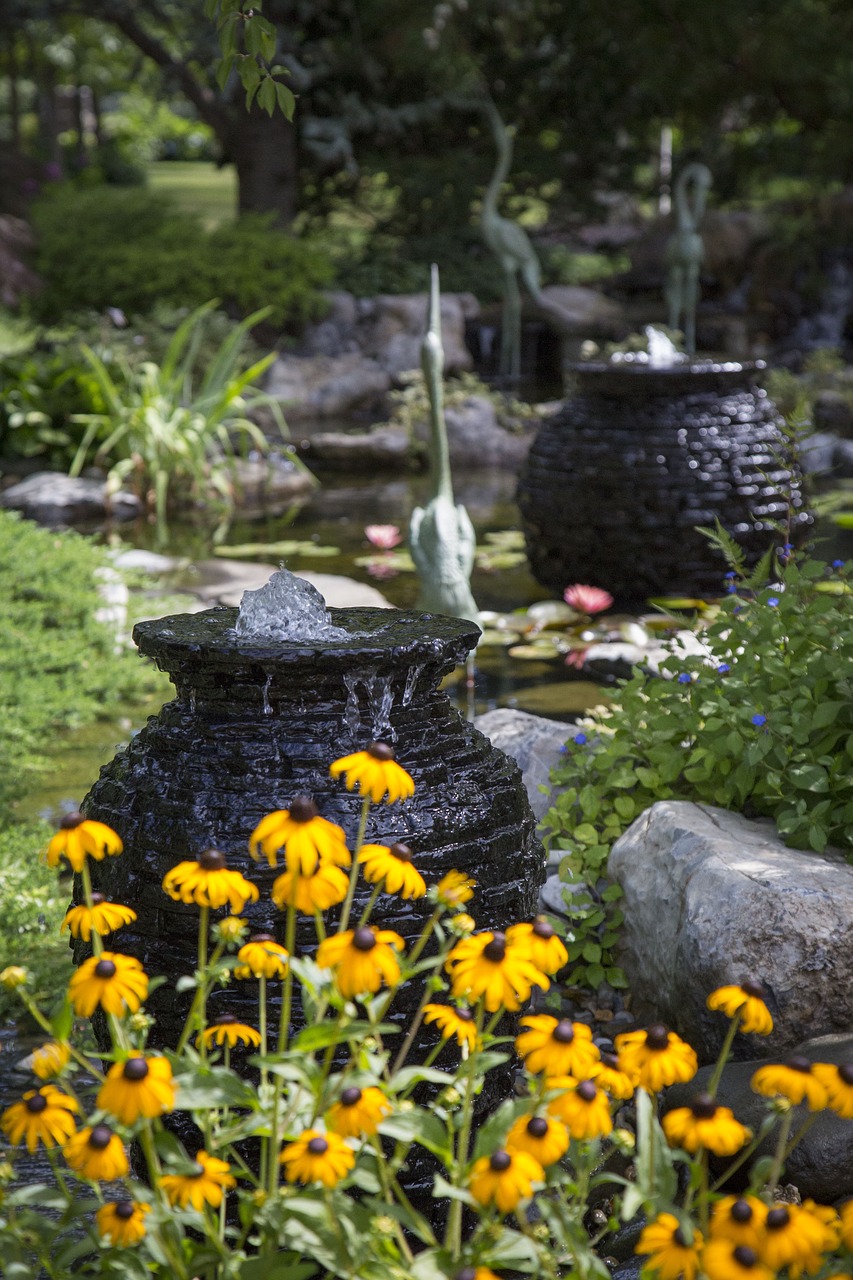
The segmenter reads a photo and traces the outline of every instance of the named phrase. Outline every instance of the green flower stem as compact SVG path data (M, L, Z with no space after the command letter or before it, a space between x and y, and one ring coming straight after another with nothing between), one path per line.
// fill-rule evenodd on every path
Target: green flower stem
M699 1155L699 1201L698 1206L700 1227L704 1237L708 1239L710 1207L708 1151L701 1147Z
M410 953L406 958L408 966L413 966L416 962L421 954L435 926L444 910L442 906L438 906L434 911L416 942Z
M382 880L375 885L361 916L357 927L362 927L366 924L372 912L374 906L382 888Z
M284 1083L282 1077L276 1074L274 1079L271 1130L267 1172L267 1190L270 1195L274 1194L278 1185L279 1159L281 1144L278 1132L281 1097ZM284 982L277 1041L277 1053L280 1057L286 1050L289 1037L293 987L293 977L292 966L288 963ZM296 918L295 898L298 881L294 874L291 898L287 908L285 932L285 948L290 958L295 954Z
M792 1107L783 1116L769 1177L766 1186L766 1190L772 1199L780 1178L783 1168L794 1117Z
M358 856L363 845L370 805L370 798L365 796L362 802L351 872L346 898L343 907L338 932L343 933L348 926L358 875Z
M138 1134L145 1158L149 1176L149 1183L154 1192L164 1220L157 1231L158 1238L175 1276L182 1280L189 1280L189 1275L183 1260L181 1243L174 1220L173 1211L161 1187L162 1167L155 1145L151 1120L146 1120Z
M727 1167L725 1171L710 1188L710 1193L716 1193L743 1164L747 1162L759 1146L765 1135L763 1130L754 1136L750 1143L741 1150L735 1160Z
M375 1135L371 1138L370 1143L376 1153L377 1168L384 1198L389 1205L395 1205L395 1198L389 1171L381 1145L378 1139ZM395 1233L402 1253L409 1264L413 1262L414 1256L405 1237L401 1224L395 1220Z
M69 1189L67 1181L60 1167L56 1158L56 1149L45 1147L44 1150L55 1179L66 1200L71 1201L73 1196Z
M454 1183L460 1185L468 1159L468 1152L473 1120L473 1107L475 1072L473 1060L469 1060L469 1071L467 1075L462 1107L462 1121L457 1146L456 1159L454 1163ZM461 1252L462 1202L454 1198L449 1209L444 1245L450 1251L454 1262L458 1261ZM476 1009L476 1027L478 1044L482 1036L484 1010L484 1002L481 996Z
M93 907L93 893L90 872L87 859L84 860L80 873L85 905L91 911ZM103 950L103 944L100 934L93 928L91 934L91 943L93 954L98 956Z
M417 1010L411 1021L408 1031L400 1049L389 1071L386 1066L386 1078L390 1080L403 1064L423 1019L424 1009L432 994L427 986L423 993Z
M521 1233L532 1243L541 1269L536 1273L541 1277L551 1280L558 1280L559 1275L552 1250L548 1248L542 1250L541 1243L534 1234L531 1224L520 1208L515 1208L514 1215Z
M40 1010L31 996L20 988L16 992L34 1020L45 1032L53 1038L54 1034L52 1025ZM97 1067L93 1061L68 1041L66 1043L72 1057L85 1071L91 1074L101 1083L106 1079L105 1074ZM69 1092L73 1091L69 1087Z
M787 1161L794 1148L798 1145L816 1122L820 1113L813 1111L805 1120L799 1129L789 1141L783 1153L783 1163Z
M182 1033L175 1050L176 1054L180 1055L187 1043L194 1029L204 1030L206 1015L206 1002L209 989L209 982L207 972L208 966L212 967L217 963L224 951L226 943L218 942L208 962L207 945L207 933L209 908L202 906L199 930L198 951L199 975L197 988ZM206 1060L206 1050L202 1045L202 1058Z
M265 1092L269 1076L265 1061L267 1053L267 981L265 975L259 975L259 1014L260 1054L262 1061L260 1076L261 1089L265 1097ZM262 1142L261 1146L259 1175L261 1186L267 1186L267 1161L269 1153L267 1144Z
M711 1097L715 1097L724 1066L728 1060L733 1042L741 1020L741 1010L739 1009L732 1017L711 1078L708 1084L707 1091Z
M319 943L325 940L326 936L325 922L321 911L317 910L314 914L315 929L318 942Z

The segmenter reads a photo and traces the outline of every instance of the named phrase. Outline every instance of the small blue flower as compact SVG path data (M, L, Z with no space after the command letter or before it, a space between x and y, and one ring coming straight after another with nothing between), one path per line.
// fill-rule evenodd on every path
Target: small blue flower
M731 580L735 579L737 575L735 571L728 571L724 576L724 580Z
M756 713L752 718L752 724L755 726L760 727L766 724L767 716L761 713Z
M682 672L677 676L678 683L683 684L687 684L691 683L692 679L691 674L687 672Z
M774 608L778 606L779 602L779 598L774 596L768 598L766 604L767 602L768 607Z
M586 744L588 740L587 734L580 732L573 738L573 742L578 746L582 746Z
M731 669L729 664L725 663L720 663L717 667L717 672L720 674L724 674L728 673Z
M730 594L734 594L737 592L737 588L736 584L732 582L726 585L726 593Z
M841 559L837 559L832 562L832 567L837 569L843 567L845 562Z

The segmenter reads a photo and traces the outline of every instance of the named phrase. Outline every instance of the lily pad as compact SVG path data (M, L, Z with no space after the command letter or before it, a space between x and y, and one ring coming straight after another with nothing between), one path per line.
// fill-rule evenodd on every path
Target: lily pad
M597 706L610 705L610 700L599 685L586 681L572 681L568 680L518 690L515 696L515 705L521 710L549 717L587 712Z
M214 555L229 558L263 558L288 557L296 555L308 558L327 558L341 555L340 548L334 546L318 544L308 540L283 540L278 542L262 543L253 543L227 546L219 545L214 548Z
M528 608L527 615L541 628L557 626L562 627L570 625L578 620L580 615L567 604L561 601L543 601L535 603Z

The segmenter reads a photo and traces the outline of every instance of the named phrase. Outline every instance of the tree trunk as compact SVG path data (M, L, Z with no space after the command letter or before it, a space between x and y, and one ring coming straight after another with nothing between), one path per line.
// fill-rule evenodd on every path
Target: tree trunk
M299 207L297 142L295 126L277 109L271 117L254 106L251 112L240 111L233 122L227 158L235 164L238 181L238 207L240 213L255 212L274 214L276 225L287 227L293 220Z

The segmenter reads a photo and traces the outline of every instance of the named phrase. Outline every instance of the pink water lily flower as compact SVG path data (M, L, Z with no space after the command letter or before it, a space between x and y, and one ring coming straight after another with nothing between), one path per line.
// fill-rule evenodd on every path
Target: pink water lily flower
M371 544L381 549L392 549L402 541L402 536L400 530L396 525L371 525L364 528L365 535Z
M563 595L564 601L572 607L588 615L593 615L608 609L613 603L613 597L605 590L594 586L581 584L574 584L565 588Z

